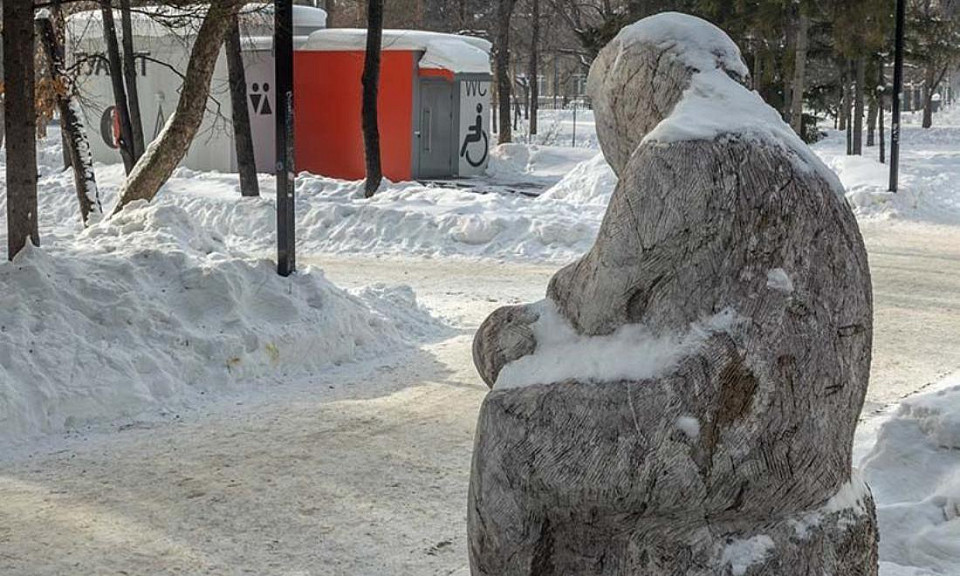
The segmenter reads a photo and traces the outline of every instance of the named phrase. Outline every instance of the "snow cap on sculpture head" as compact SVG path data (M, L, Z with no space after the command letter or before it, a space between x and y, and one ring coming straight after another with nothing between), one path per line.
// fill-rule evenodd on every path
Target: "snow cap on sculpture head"
M642 20L626 27L601 51L591 67L588 82L588 91L595 111L597 135L605 157L615 172L620 175L631 155L647 134L670 114L688 87L694 74L720 69L737 82L746 85L749 78L749 72L735 43L719 28L697 17L673 12L665 12Z

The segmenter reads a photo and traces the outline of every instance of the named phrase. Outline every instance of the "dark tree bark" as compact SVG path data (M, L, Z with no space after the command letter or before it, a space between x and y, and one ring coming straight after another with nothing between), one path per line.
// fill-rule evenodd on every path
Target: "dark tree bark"
M878 104L878 120L879 142L879 161L885 164L885 147L886 145L884 131L884 112L886 88L886 83L884 73L884 63L882 58L879 63L879 81L877 98Z
M74 96L74 90L69 75L66 71L63 52L50 17L38 17L36 21L37 31L50 65L50 74L52 79L64 88L57 93L57 103L61 118L61 129L65 147L65 153L74 174L74 181L82 220L85 226L89 223L91 213L98 215L102 212L89 144L80 107Z
M123 55L122 59L124 80L125 82L129 117L131 128L131 150L135 161L139 159L145 149L145 145L137 83L137 77L130 7L130 0L120 0L122 40Z
M242 56L241 43L238 19L235 18L226 40L226 55L230 88L233 131L241 195L245 197L259 197L259 187L255 154L248 110L245 71Z
M853 104L854 92L851 86L852 72L852 63L845 60L845 78L843 87L844 93L844 115L846 119L846 151L847 155L853 155Z
M923 100L923 113L922 128L932 128L933 97L936 93L937 88L943 80L947 70L945 67L940 70L931 65L926 68L924 79L925 92Z
M531 17L531 46L528 77L530 84L529 92L530 98L530 108L529 112L530 122L529 127L531 136L535 136L538 132L539 88L539 59L540 55L539 51L540 33L540 0L531 0L532 4Z
M875 94L868 99L867 126L867 134L866 147L874 147L876 143L876 134L878 110L877 96Z
M362 99L362 126L364 138L366 177L364 189L365 197L371 198L380 186L382 179L382 173L378 119L378 100L383 23L383 0L369 0L366 49L364 67L362 75L363 94Z
M37 187L36 124L34 62L35 35L34 26L34 10L32 2L20 0L15 1L7 0L3 4L3 21L4 27L2 37L5 80L4 104L5 110L4 121L7 138L6 147L6 175L8 258L12 259L29 241L39 246Z
M862 155L863 151L863 133L865 92L864 88L865 80L865 57L860 57L856 60L855 67L855 78L856 82L854 96L853 133L853 153L856 155Z
M499 135L498 142L502 144L512 142L511 109L511 95L512 81L509 74L510 54L509 50L510 34L510 20L516 0L498 0L497 21L497 27L495 41L495 63L498 92L499 118Z
M120 139L118 146L125 168L125 172L129 175L136 161L133 144L133 135L129 113L128 102L124 85L121 59L112 7L110 2L105 2L101 7L104 40L105 40L108 64L115 104L115 108L120 129Z
M334 20L336 13L335 4L335 0L325 0L323 3L323 7L326 12L327 16L326 23L326 28L334 28Z
M847 111L848 89L849 78L848 77L848 67L846 61L838 60L837 66L840 71L839 76L840 85L838 113L838 129L841 131L846 131L848 122Z
M242 5L244 0L221 0L211 4L196 35L177 106L160 135L150 143L141 159L137 162L120 191L120 199L114 211L118 212L127 204L135 200L151 200L186 154L193 139L203 120L210 91L210 84L217 58L227 32Z

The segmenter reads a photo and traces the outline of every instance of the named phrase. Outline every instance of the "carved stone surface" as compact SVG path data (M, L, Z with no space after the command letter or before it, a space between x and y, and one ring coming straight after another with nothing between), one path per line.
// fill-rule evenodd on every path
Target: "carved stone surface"
M634 381L564 381L491 391L483 403L477 430L468 511L471 570L474 576L551 575L876 575L876 522L869 490L863 485L855 498L840 498L860 484L851 481L851 442L868 383L872 334L872 296L867 257L857 225L835 182L786 145L734 132L716 138L644 143L644 137L673 111L697 72L676 42L616 41L601 51L589 79L602 151L620 178L595 244L589 253L553 276L547 295L580 336L606 336L629 324L644 324L655 334L682 334L698 321L730 308L741 320L731 329L711 334L704 344L660 377ZM505 365L537 351L537 308L515 306L495 311L481 326L474 344L475 364L491 388ZM742 83L741 68L718 56L714 64ZM716 46L716 54L730 54L727 44Z

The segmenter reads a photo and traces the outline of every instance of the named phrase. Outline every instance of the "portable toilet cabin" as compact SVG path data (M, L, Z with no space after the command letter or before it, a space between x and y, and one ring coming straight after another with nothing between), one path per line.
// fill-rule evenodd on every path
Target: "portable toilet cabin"
M489 128L491 93L490 42L474 37L419 31L385 30L383 34L378 102L378 115L383 175L393 181L471 176L483 173L486 167L490 144ZM294 61L295 159L297 169L344 179L361 179L365 174L361 111L362 91L361 78L365 60L366 29L324 29L312 33L304 44L295 51Z
M156 138L178 103L180 90L202 14L168 6L140 7L131 14L139 101L145 141L149 142ZM73 14L66 21L68 57L80 70L77 83L94 161L116 163L121 160L117 144L119 131L104 39L101 10L97 9ZM272 48L273 20L272 3L247 4L240 14L241 48L247 85L248 106L257 170L261 172L273 172L275 168L274 63ZM204 119L182 165L197 170L238 171L232 125L232 112L225 52L221 50L213 75ZM296 5L293 12L295 44L303 44L309 34L326 26L326 13L321 9ZM119 12L114 11L118 36L121 32Z

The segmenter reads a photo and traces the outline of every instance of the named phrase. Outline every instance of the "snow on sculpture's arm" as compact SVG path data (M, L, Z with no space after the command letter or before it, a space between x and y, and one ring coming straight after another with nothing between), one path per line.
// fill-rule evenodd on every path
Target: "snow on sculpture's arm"
M780 574L876 574L876 530L870 491L851 476L851 440L868 382L872 333L872 287L862 239L838 181L757 95L746 88L747 72L736 46L721 30L697 18L669 12L626 27L598 56L588 78L601 146L619 181L593 249L551 279L545 302L496 310L480 327L474 345L475 364L492 391L484 401L478 424L468 510L471 565L473 575L554 574ZM826 505L851 490L857 493L850 506Z

